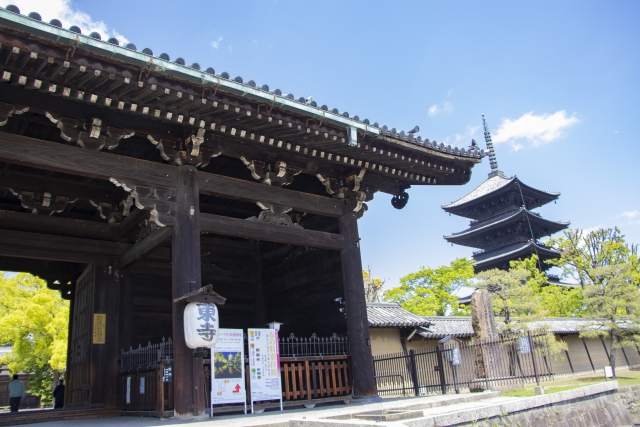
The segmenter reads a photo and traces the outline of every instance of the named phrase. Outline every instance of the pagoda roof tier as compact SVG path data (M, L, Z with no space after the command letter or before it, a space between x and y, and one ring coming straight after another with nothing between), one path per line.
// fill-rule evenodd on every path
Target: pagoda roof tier
M533 241L526 241L513 244L499 249L477 253L473 257L476 261L474 268L476 272L484 271L495 268L502 269L509 269L509 261L525 258L537 253L543 271L551 267L543 262L548 259L559 258L562 254L558 251Z
M521 208L510 212L504 213L489 220L476 223L469 228L461 232L455 233L444 237L448 242L466 246L486 249L489 245L494 246L496 241L503 235L512 238L516 235L522 235L530 239L532 230L535 239L551 235L568 227L571 223L548 220L543 218L537 214L529 211L524 208ZM514 227L514 225L525 223L524 227Z
M501 171L490 174L490 177L469 193L456 201L441 207L447 212L472 219L481 219L488 215L487 211L494 211L501 208L501 204L507 206L522 206L522 198L524 198L526 209L531 210L555 200L560 196L560 192L550 192L536 189L523 183L516 177L507 178Z

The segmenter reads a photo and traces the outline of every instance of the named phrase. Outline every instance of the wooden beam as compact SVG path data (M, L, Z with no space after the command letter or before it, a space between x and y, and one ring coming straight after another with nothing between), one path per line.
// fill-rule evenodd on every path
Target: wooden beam
M133 244L82 238L69 237L9 230L0 230L0 256L39 259L57 261L84 263L108 263L117 258L131 248ZM160 250L149 256L151 260L165 262L169 260L168 250Z
M261 240L294 245L320 248L334 250L342 250L344 247L344 237L338 234L328 233L316 231L271 224L260 221L251 221L209 214L200 214L200 231L207 232L227 236L239 237L256 240Z
M266 185L199 171L199 177L200 193L215 196L251 202L257 202L270 203L293 208L295 210L333 217L342 216L343 206L341 200Z
M0 228L10 230L34 233L53 234L89 239L100 240L114 240L115 232L119 226L99 222L79 220L48 216L34 215L29 213L25 213L0 210Z
M167 239L171 238L174 228L166 227L164 228L160 228L156 230L144 239L138 242L126 252L118 258L118 269L123 269L128 267L152 253L165 243Z
M115 231L118 239L124 238L134 231L139 228L140 223L145 219L149 219L149 211L140 209L135 209L130 212L130 214L118 224Z
M31 167L76 175L108 180L112 178L139 183L154 188L170 188L175 187L177 168L173 166L101 152L97 152L17 135L0 132L0 161ZM241 180L198 171L198 180L202 194L253 202L270 203L289 207L300 211L335 217L342 215L342 203L335 199Z
M22 136L0 132L0 161L47 170L75 175L108 180L113 177L121 180L145 183L153 188L175 186L176 168L168 165L102 152L97 152Z

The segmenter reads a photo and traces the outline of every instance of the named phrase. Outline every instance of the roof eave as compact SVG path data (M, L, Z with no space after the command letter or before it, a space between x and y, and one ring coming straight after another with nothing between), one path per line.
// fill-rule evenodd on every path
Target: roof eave
M251 87L247 85L226 79L142 53L79 34L2 9L0 9L0 26L27 33L36 37L66 46L84 50L100 56L117 60L138 67L145 68L149 67L154 73L184 80L202 87L217 87L221 90L234 95L269 104L273 103L276 107L306 116L321 119L336 125L355 128L366 135L376 136L380 133L379 129L349 118L280 96Z

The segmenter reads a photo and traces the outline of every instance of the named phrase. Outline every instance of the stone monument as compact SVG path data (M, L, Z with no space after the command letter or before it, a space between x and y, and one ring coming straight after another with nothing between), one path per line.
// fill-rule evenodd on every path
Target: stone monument
M484 344L476 347L475 356L475 370L476 378L481 379L488 379L492 377L492 373L496 373L497 362L490 351L483 351L484 347L493 345L493 342L498 341L499 337L492 307L491 296L487 290L476 290L472 295L471 301L472 317L472 325L477 344ZM487 381L485 389L489 389L489 381ZM478 390L483 389L479 385Z

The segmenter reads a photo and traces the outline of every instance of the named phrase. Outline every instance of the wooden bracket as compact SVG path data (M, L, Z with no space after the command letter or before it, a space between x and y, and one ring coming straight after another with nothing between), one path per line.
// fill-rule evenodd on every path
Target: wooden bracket
M257 204L263 211L256 217L247 218L248 221L260 221L276 225L298 228L302 228L299 224L293 223L292 218L286 213L292 210L291 208L278 205L259 202Z
M41 193L29 191L15 191L10 188L9 189L14 195L20 199L21 205L24 208L30 210L32 214L50 215L64 211L67 205L76 201L64 196L54 196L49 192L41 192Z
M90 127L88 131L84 129L84 123L74 119L58 116L49 112L45 112L46 117L60 129L60 137L66 141L76 141L79 146L83 148L98 151L106 147L109 151L115 149L119 144L120 140L130 138L136 133L130 130L125 130L109 126L106 126L106 135L100 135L104 131L102 119L94 118L91 120Z
M162 227L166 226L167 219L171 223L175 217L176 205L175 207L176 188L153 188L145 185L141 185L135 182L123 180L116 178L109 178L112 183L130 193L138 209L150 210L150 217L149 221L155 222L158 226Z
M205 141L205 136L204 129L199 129L197 135L193 135L187 138L184 143L174 140L154 137L153 135L147 135L147 139L159 150L162 158L176 165L190 165L198 167L204 167L208 165L211 158L219 156L222 152L222 149L200 147Z
M9 118L14 114L22 114L29 111L29 107L20 106L16 106L12 104L0 103L0 126L4 126L8 121Z
M270 164L257 160L247 160L243 155L239 158L247 167L251 172L252 177L262 183L269 185L285 186L292 183L295 175L298 175L302 171L295 168L288 167L285 161L277 161L272 169Z

